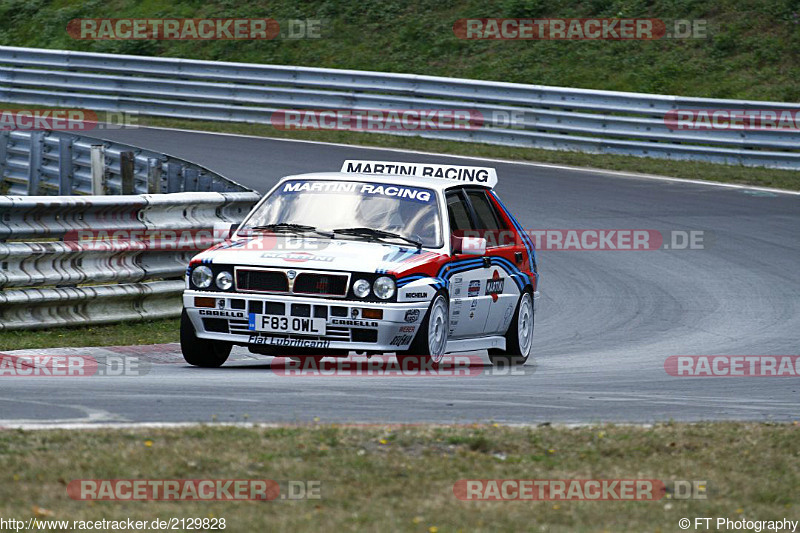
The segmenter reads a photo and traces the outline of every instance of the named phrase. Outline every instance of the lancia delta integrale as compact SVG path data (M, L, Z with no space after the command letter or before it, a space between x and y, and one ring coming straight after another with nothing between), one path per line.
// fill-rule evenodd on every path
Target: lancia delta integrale
M340 172L302 174L283 178L258 204L228 239L194 257L188 266L181 324L181 349L188 364L211 368L225 363L233 345L247 346L253 353L301 357L345 356L351 351L367 353L396 353L399 359L424 357L438 363L445 353L487 349L494 364L523 364L531 354L538 280L535 252L530 238L493 191L498 179L493 168L414 163L346 161Z

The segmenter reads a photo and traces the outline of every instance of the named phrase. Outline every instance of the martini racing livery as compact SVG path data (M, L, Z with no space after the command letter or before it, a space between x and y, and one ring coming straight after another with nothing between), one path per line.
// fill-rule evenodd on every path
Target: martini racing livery
M400 358L423 357L439 363L445 353L487 349L494 364L521 364L531 353L539 278L534 247L528 235L492 190L498 181L494 168L373 161L345 161L341 171L286 176L259 202L227 240L193 257L187 270L181 325L181 347L187 363L212 368L225 363L233 345L247 346L254 353L303 357L346 356L350 350L370 354L393 352Z

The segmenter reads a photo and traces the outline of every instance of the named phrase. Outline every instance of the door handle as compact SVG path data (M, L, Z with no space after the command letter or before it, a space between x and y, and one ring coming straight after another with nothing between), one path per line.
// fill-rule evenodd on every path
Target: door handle
M483 264L484 268L488 268L491 266L491 262L490 257L483 257Z
M517 264L521 264L523 261L523 253L519 251L515 252L515 260Z

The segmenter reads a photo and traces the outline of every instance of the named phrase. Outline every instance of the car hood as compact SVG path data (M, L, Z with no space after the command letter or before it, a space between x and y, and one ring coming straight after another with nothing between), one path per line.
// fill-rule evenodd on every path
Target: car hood
M392 244L343 238L327 239L277 235L261 235L252 237L244 237L223 242L195 256L192 262L210 262L216 264L228 264L238 266L248 266L369 272L383 272L398 273L443 255L441 253L399 244Z

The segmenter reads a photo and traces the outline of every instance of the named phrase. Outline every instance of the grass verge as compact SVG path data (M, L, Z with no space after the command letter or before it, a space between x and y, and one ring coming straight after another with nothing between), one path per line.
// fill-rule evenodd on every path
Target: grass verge
M800 190L800 172L789 170L781 170L686 161L675 161L662 159L626 156L590 154L575 152L513 147L381 134L340 131L281 131L269 125L199 121L150 117L140 117L139 125L216 132L337 143L386 148L392 148L479 157L514 160L643 173L681 178L750 185L795 190Z
M203 427L164 430L0 431L0 515L23 520L35 515L45 519L76 520L144 520L197 517L226 518L228 531L442 531L678 531L679 518L710 517L756 520L796 519L800 512L795 490L800 484L800 455L797 448L798 425L738 423L664 424L648 428L627 426L510 428L494 424L451 427L419 426L398 427L296 426L273 428ZM257 479L321 481L321 500L250 502L79 502L67 498L65 485L73 479ZM661 479L669 486L673 480L706 480L709 494L705 500L612 501L464 502L453 497L453 484L460 479L645 479Z
M0 331L0 350L8 350L62 347L107 346L164 343L175 342L179 341L179 319L169 319L90 326L49 328L44 330L30 330Z

